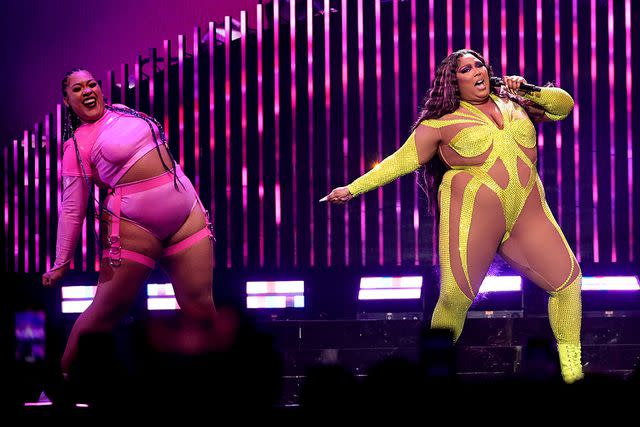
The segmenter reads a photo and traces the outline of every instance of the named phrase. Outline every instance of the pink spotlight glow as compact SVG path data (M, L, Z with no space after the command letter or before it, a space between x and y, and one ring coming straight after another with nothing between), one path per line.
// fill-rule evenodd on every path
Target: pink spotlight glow
M633 204L634 200L633 175L633 169L632 126L632 85L631 56L631 0L625 0L625 37L626 43L625 47L626 67L626 87L627 133L627 181L629 190L628 195L628 212L629 234L632 237L628 239L629 245L629 257L630 261L634 262L634 225Z
M488 0L483 0L482 6L483 32L483 55L487 61L490 61L489 56L488 31L489 26L488 21L489 12L488 9ZM434 0L430 0L430 14L432 17L433 6L431 2ZM434 39L432 33L430 36ZM431 75L433 75L433 71L432 69Z
M471 25L470 20L470 0L465 0L465 48L470 48L471 44L470 37L470 29ZM413 13L412 16L413 17L412 22L415 26L415 13ZM415 8L415 0L413 0L412 8Z
M446 16L447 34L447 54L451 52L452 50L452 0L446 0L446 10L447 18Z
M364 45L363 0L358 0L357 13L358 37L358 66L359 110L359 133L360 137L359 142L359 169L360 175L365 174L365 151L364 128ZM363 197L360 197L360 221L361 243L361 252L362 266L366 265L366 205ZM415 20L411 22L415 25Z
M314 97L313 84L313 5L312 0L307 0L306 7L307 33L307 85L308 107L308 133L309 147L308 151L309 169L309 178L314 176L313 158L314 140L313 98ZM315 259L314 206L311 202L309 205L310 263L311 267L315 265ZM313 180L310 178L309 189L310 200L315 200L313 189Z
M343 114L342 140L343 150L343 182L349 182L348 167L349 150L348 147L348 124L349 104L347 86L348 75L347 44L347 0L342 0L341 8L342 20L342 30L341 34L342 38L342 82ZM344 228L344 245L345 257L344 261L346 266L350 264L349 243L349 209L344 208L344 219L345 223Z
M501 25L500 29L501 39L501 67L502 75L505 75L507 70L507 55L506 32L506 0L501 0L501 10L500 14L501 20L500 18Z
M578 55L578 36L577 13L577 0L572 0L572 52L574 97L575 103L573 114L574 142L574 178L575 186L574 190L575 196L576 213L575 217L576 223L576 254L578 262L581 262L582 255L581 244L581 223L580 182L580 109L578 86L578 70L579 66Z
M375 28L376 34L375 38L376 54L376 96L377 118L377 149L380 162L383 158L382 141L382 103L381 99L382 95L381 80L382 67L381 60L381 45L380 0L375 0ZM383 221L383 195L382 188L378 188L377 192L378 198L378 229L379 251L379 265L384 265L384 244Z
M525 66L524 64L525 60L524 51L524 15L523 11L524 5L524 0L519 0L519 15L518 19L519 37L519 61L518 59L520 76L524 76L524 70Z
M609 89L609 129L610 165L611 171L610 176L611 182L610 186L611 202L611 262L617 262L616 227L616 217L617 213L616 204L616 187L615 172L616 168L615 161L616 157L615 122L615 114L616 116L614 95L615 85L615 79L614 42L614 28L613 5L613 0L608 0L608 46L609 50L608 65Z
M593 170L592 177L593 220L593 246L594 262L599 262L599 241L598 218L598 180L597 155L596 120L592 119L592 166ZM597 75L596 52L596 0L591 0L590 4L591 8L590 10L591 48L591 82L592 112L596 113L596 91Z
M241 11L241 71L241 91L242 113L241 123L242 129L242 196L243 216L242 220L243 224L243 266L248 266L248 213L247 209L248 203L248 179L247 156L247 77L246 73L247 61L247 57L246 53L247 47L247 15L246 11Z

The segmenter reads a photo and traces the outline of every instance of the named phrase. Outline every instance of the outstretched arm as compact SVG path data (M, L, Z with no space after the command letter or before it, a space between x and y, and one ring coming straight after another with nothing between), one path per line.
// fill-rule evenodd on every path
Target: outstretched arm
M358 195L382 186L400 177L418 169L421 165L426 163L435 155L441 138L439 130L421 124L409 137L398 150L386 158L371 170L345 187L336 188L325 198L328 202L343 203Z

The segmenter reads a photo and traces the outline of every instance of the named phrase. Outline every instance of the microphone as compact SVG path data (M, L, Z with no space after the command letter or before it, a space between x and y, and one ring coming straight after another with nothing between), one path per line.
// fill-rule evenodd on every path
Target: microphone
M542 89L540 87L532 84L526 83L522 83L520 86L519 90L523 91L524 92L538 92ZM492 87L501 86L505 86L503 79L498 77L491 77L490 80L490 84Z

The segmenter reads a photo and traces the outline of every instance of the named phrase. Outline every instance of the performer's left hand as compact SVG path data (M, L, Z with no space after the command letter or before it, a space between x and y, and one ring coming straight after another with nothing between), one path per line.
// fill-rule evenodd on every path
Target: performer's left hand
M514 75L512 76L504 76L502 78L506 88L513 94L515 95L519 89L521 84L525 84L528 82L521 76Z

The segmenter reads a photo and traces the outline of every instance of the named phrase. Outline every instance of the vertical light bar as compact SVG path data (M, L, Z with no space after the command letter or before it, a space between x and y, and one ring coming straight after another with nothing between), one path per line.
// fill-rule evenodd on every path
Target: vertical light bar
M609 88L609 134L610 138L609 142L610 152L610 176L611 182L610 186L611 202L611 262L617 262L616 225L616 217L617 213L616 204L616 182L615 175L616 167L615 163L616 155L615 122L615 101L614 97L615 83L614 37L614 29L613 0L608 0L608 45L609 51L608 66ZM632 236L629 240L633 240Z
M210 213L212 223L215 219L215 158L215 127L215 68L215 64L214 60L215 56L216 38L216 24L210 21L208 25L209 61L208 83L209 99L209 147L210 157L209 161L210 171Z
M411 87L410 91L415 95L415 103L412 103L411 113L413 118L417 116L416 106L420 103L420 98L418 91L417 54L418 56L417 39L417 32L416 23L417 19L416 4L416 0L411 0L410 9L411 7L411 47L412 57L411 66L412 72ZM419 227L420 223L419 208L418 186L414 184L413 199L413 205L414 249L414 265L419 265ZM466 32L466 37L469 38L469 6L467 1L465 18ZM467 46L470 46L467 39Z
M280 130L281 126L280 119L280 93L279 46L280 42L279 38L280 24L280 0L274 0L273 5L273 33L274 67L274 131L275 153L275 209L276 231L276 265L280 267L281 261L281 205L280 182Z
M632 85L631 56L631 7L630 0L625 0L625 37L626 43L625 47L626 67L626 100L627 122L627 165L628 169L627 174L628 190L628 212L629 234L629 260L634 262L634 225L633 204L634 200L633 181L633 169L632 126Z
M326 169L327 183L330 190L331 188L331 102L330 104L331 97L330 76L331 72L330 67L330 15L331 13L330 0L324 0L323 16L324 22L324 78L325 100L325 130L326 162L327 166ZM327 204L327 265L332 266L332 229L331 204Z
M24 272L29 272L29 239L30 241L29 227L29 154L28 154L30 142L29 132L25 129L23 136L23 143L22 141L24 156L23 160L24 168L23 184L24 208L24 216L25 220L24 227ZM86 240L83 239L83 248L86 249Z
M592 129L592 188L593 210L593 246L594 262L599 262L598 208L598 192L597 143L597 129L595 117L596 107L596 86L597 80L596 45L596 0L591 0L590 5L590 26L591 32L590 36L591 40L591 60L590 64L591 76L591 87Z
M376 98L377 120L377 149L380 162L383 158L382 139L382 104L381 71L382 67L381 60L381 24L380 20L381 10L380 0L375 0L375 43L376 49L375 53L376 59ZM384 261L384 243L383 220L383 194L381 186L377 191L378 195L378 215L379 265L383 265Z
M155 105L155 75L157 64L157 52L156 48L152 48L150 54L150 60L149 85L149 111L152 116L156 116Z
M572 50L574 101L573 119L574 137L574 186L576 213L575 217L576 221L576 255L578 262L581 262L581 213L580 190L580 101L578 87L579 72L578 49L578 10L577 12L578 5L577 0L572 0Z
M181 34L178 37L178 117L179 139L179 163L183 170L185 165L184 161L185 157L184 148L184 144L185 140L184 135L184 99L185 95L184 86L184 79L185 75L184 70L184 62L186 50L186 36Z
M19 220L18 222L19 214L19 200L18 187L19 183L18 170L18 153L19 145L18 140L14 139L13 142L13 147L14 183L14 271L19 273L19 256L18 258L19 250Z
M308 107L308 114L309 150L309 174L310 180L309 188L310 200L314 201L313 183L314 169L314 159L313 155L314 147L314 115L313 102L314 98L313 81L313 22L314 18L313 11L313 0L307 0L306 5L307 35L307 85ZM310 264L313 268L315 261L314 204L310 202L309 206L310 244Z
M556 124L556 134L555 138L556 146L556 180L558 191L558 224L562 227L563 223L562 216L563 210L562 187L562 147L563 143L561 130L562 128L562 122L558 121ZM555 79L558 86L562 87L561 75L560 50L560 23L559 0L554 0L554 35L555 57Z
M543 29L542 24L542 9L541 0L536 0L536 13L537 57L537 63L538 81L542 81L542 61L543 57L542 38ZM538 162L539 164L540 175L544 177L544 134L541 130L538 134L539 156Z
M261 267L264 266L265 257L264 236L265 227L264 222L264 182L263 159L264 133L263 87L263 67L262 63L263 51L263 6L260 2L256 7L257 21L257 83L258 97L257 101L258 109L258 162L259 184L258 190L259 198L259 246L259 263Z
M39 259L40 255L39 246L40 242L39 221L40 206L39 199L39 175L40 177L39 168L39 152L42 144L40 124L39 123L35 125L34 134L32 139L34 150L34 172L35 208L34 212L35 220L34 228L35 252L35 272L40 272L40 263Z
M100 251L97 249L101 242L97 241L94 244L95 251L94 252L94 271L100 271L101 260L100 255ZM99 216L94 215L93 222L95 235L99 240L100 232L100 223ZM96 208L96 211L98 211L98 204L94 201L98 201L100 197L100 190L98 186L94 185L93 190L94 193L92 202Z
M344 182L349 182L348 165L349 152L348 147L348 105L349 107L347 86L348 72L347 45L348 41L347 34L347 0L342 0L341 8L342 16L342 59L341 63L342 75L343 115L343 141L343 177ZM344 208L345 234L344 249L345 251L345 265L350 265L349 242L349 208Z
M488 0L482 0L483 2L482 6L483 14L483 55L488 62L489 60L489 54L488 31L488 18L489 14L488 7ZM430 4L430 8L433 9L431 2Z
M507 53L506 30L506 0L501 0L501 25L500 29L501 37L501 69L502 75L506 75L507 71Z
M201 180L200 171L200 162L201 158L200 149L200 122L199 99L199 73L200 49L201 35L199 26L194 27L193 40L193 78L194 82L193 87L194 92L193 95L194 129L194 152L195 174L195 188L197 193L200 193L200 184Z
M524 0L519 0L519 15L518 19L519 21L518 25L519 31L519 59L518 57L519 72L522 77L524 74L525 63L524 48L525 50L524 43L524 15L523 11L524 5Z
M3 171L4 185L4 230L4 234L7 238L6 262L7 263L3 262L3 266L5 266L8 272L10 270L8 264L10 249L8 245L9 227L9 183L8 185L9 177L9 160L8 158L9 154L9 150L7 145L3 149L3 153L4 167ZM48 214L47 217L48 220Z
M121 103L126 105L126 97L128 86L128 64L122 62L121 67Z
M226 177L225 182L226 192L226 218L227 236L231 237L231 146L231 109L230 105L231 91L230 74L231 70L231 66L230 62L232 37L231 20L231 16L225 16L225 107L225 132L226 156L225 169ZM227 237L227 266L229 269L232 265L231 252L231 239Z
M241 88L242 118L241 116L242 138L241 148L242 152L242 195L243 217L243 266L247 267L248 261L248 213L247 209L248 203L248 195L247 197L248 183L247 152L247 84L246 72L247 62L246 56L247 42L247 15L246 11L241 11Z
M446 19L447 31L447 54L451 52L453 47L452 40L452 0L446 0L446 11L447 15Z
M137 60L134 65L135 94L135 104L134 108L137 110L141 110L141 93L142 71L142 56L137 54Z
M163 84L164 122L164 130L167 136L170 134L169 119L169 82L170 76L171 54L171 44L170 40L164 40L163 44L165 65L164 70Z
M435 45L434 4L434 0L429 0L429 66L429 73L430 79L434 79L436 66L435 63ZM434 217L432 224L432 262L435 266L438 260L437 249L437 221ZM485 11L484 16L485 22L487 18L487 14ZM485 4L488 0L484 0ZM486 42L486 34L485 36L485 44ZM488 52L485 48L485 53ZM432 86L431 82L429 86Z
M358 0L357 11L358 41L358 64L359 124L359 170L361 176L365 173L365 158L364 117L364 29L363 6L363 0ZM361 260L362 266L366 265L366 208L364 198L360 196L360 220L361 242Z
M469 48L471 47L470 36L470 0L465 0L465 48ZM411 7L414 7L413 3ZM411 15L415 17L415 14Z
M398 22L398 0L393 0L393 38L394 54L393 58L394 76L394 97L395 103L394 107L395 115L394 138L396 151L400 146L400 140L399 129L400 125L399 76L399 45ZM396 201L395 205L396 219L396 264L400 266L402 257L401 254L401 242L402 238L401 229L401 190L400 179L395 179L396 193Z
M290 34L291 68L291 110L292 114L291 123L292 159L291 165L292 167L292 189L293 201L292 205L293 223L293 240L294 266L298 266L298 237L297 198L298 191L297 182L297 122L297 101L296 78L296 23L297 19L296 8L296 0L290 3Z

